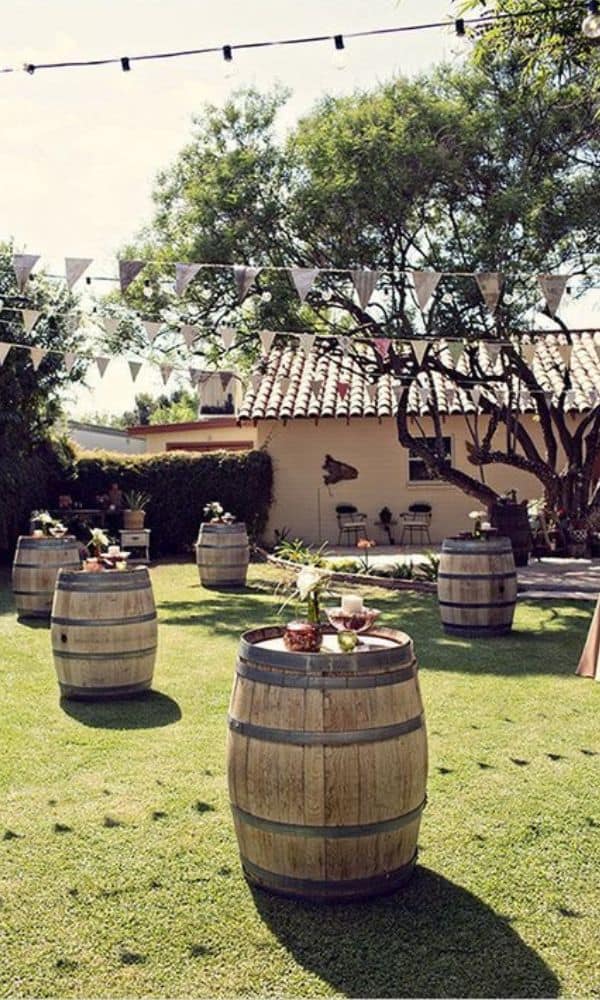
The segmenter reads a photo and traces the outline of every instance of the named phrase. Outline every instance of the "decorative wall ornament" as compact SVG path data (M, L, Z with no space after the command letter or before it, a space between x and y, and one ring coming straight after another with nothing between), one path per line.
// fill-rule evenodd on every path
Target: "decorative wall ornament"
M323 478L324 485L331 485L344 480L353 480L358 478L358 470L351 465L335 459L330 455L326 453L324 463L321 468L326 472Z

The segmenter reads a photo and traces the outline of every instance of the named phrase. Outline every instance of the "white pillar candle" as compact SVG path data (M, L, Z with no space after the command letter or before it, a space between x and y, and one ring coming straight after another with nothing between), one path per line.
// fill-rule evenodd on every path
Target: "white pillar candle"
M345 594L341 598L341 608L344 613L351 614L363 611L363 601L361 595Z
M114 556L119 554L120 552L120 547L117 545L109 545L108 548L108 555L110 556Z
M481 528L483 530L490 530L491 528L491 523L486 521L482 523Z

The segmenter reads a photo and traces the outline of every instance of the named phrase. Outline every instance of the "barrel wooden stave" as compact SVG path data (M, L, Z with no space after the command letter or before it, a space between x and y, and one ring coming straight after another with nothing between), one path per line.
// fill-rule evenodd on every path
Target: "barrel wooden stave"
M412 675L395 684L357 688L295 688L235 678L230 707L230 719L259 727L258 737L229 728L228 761L230 796L243 867L250 881L286 895L317 899L358 898L392 890L407 880L414 865L421 814L424 804L427 761L426 737L412 647L406 636L404 673ZM368 654L336 654L337 671L330 671L325 681L344 676L344 665ZM293 744L260 736L260 731L286 733L317 742ZM414 727L407 732L386 738L385 728L402 725ZM365 742L351 742L368 729L377 731ZM351 669L348 680L362 681L356 669ZM327 746L327 740L339 738L348 742ZM382 628L380 634L400 636ZM284 657L306 658L289 652ZM381 675L370 675L369 684Z
M157 617L148 569L100 573L60 573L52 610L51 631L54 662L61 691L66 697L95 699L123 696L145 690L151 686L156 656L157 640Z
M208 588L217 588L238 587L245 585L249 558L249 544L245 524L224 525L204 523L200 525L196 549L196 559L202 585Z
M510 539L497 538L488 540L448 539L443 541L438 578L438 598L443 629L449 634L467 637L489 637L509 633L512 627L517 591L517 578Z
M20 535L16 547L12 572L12 586L19 619L38 618L49 619L56 580L60 568L75 569L80 567L79 545L75 537L55 538L36 538Z

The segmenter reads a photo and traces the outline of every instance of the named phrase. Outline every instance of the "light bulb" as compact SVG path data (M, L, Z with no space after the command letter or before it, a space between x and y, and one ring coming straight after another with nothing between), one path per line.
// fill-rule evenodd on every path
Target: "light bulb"
M145 281L143 289L143 294L145 298L149 299L153 297L153 289L149 282Z
M262 292L261 297L261 301L264 303L268 303L272 301L272 294L269 290Z
M600 42L600 14L598 4L598 0L589 0L587 5L588 12L582 23L581 29L584 36L591 41Z
M225 79L231 79L235 74L235 68L233 61L232 47L229 44L222 47L222 54L224 62L224 72L223 74Z
M335 50L333 60L334 67L339 70L342 70L346 68L346 56L344 40L342 35L334 35L334 42Z
M471 51L471 44L469 36L466 33L464 19L460 18L454 22L454 37L450 48L451 54L455 57L461 57L467 54Z

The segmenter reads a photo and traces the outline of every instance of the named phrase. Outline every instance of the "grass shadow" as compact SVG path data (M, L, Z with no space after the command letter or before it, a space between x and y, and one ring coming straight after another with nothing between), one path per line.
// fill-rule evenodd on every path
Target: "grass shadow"
M100 701L80 701L61 697L60 706L65 713L88 727L120 730L130 730L162 727L176 723L182 718L181 709L175 700L160 692L152 690L133 697Z
M476 896L429 869L418 867L412 880L401 892L366 903L316 904L278 898L256 888L251 889L259 915L302 967L315 973L343 995L353 997L557 997L560 982L543 960L522 940L510 924L510 917L500 916Z

